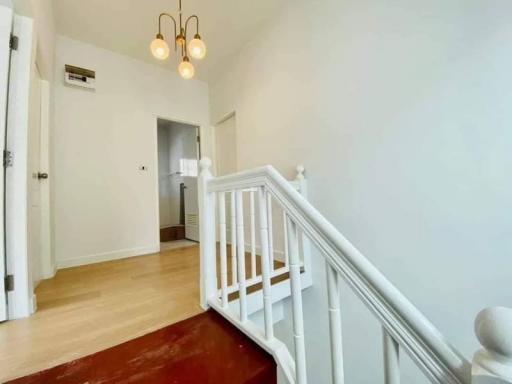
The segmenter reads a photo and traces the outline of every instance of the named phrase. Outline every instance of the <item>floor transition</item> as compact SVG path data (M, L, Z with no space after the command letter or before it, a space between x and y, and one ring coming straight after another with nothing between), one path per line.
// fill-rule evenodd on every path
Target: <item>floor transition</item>
M191 318L123 344L77 360L30 376L12 381L7 384L75 384L79 383L96 384L122 383L181 384L276 384L276 366L273 358L255 344L218 314L211 310Z

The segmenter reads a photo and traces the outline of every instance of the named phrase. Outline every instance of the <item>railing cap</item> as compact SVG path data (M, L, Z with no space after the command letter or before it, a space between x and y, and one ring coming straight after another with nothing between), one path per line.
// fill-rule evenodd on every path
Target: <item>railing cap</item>
M475 333L482 346L488 351L497 354L502 357L512 360L512 309L504 307L492 307L482 310L477 316L475 322Z
M210 169L212 165L212 163L211 159L207 157L203 157L202 159L201 157L199 164L201 171Z

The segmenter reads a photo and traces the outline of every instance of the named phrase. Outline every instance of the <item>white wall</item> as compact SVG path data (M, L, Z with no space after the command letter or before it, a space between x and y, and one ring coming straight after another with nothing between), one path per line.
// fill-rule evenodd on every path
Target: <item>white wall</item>
M472 325L475 314L484 307L494 305L512 306L512 292L508 287L512 278L512 221L510 217L512 183L509 173L512 163L511 99L512 81L512 31L508 17L512 10L512 3L503 1L442 1L396 0L385 2L375 0L317 1L294 1L229 64L229 71L210 88L212 122L235 110L237 118L238 165L241 170L270 162L289 178L296 163L306 165L310 200L395 284L400 288L469 359L477 346ZM381 339L379 326L345 288L343 298L347 383L368 383L381 381ZM322 261L316 258L315 286L306 293L305 305L309 369L315 383L329 382L326 309ZM404 382L422 382L411 368L405 367Z
M199 81L184 81L176 73L64 37L58 37L55 71L55 125L53 133L54 147L53 165L55 177L54 181L55 247L57 264L61 267L155 251L159 247L158 192L157 117L190 122L207 129L209 117L207 84ZM96 88L94 92L64 85L63 73L65 63L96 70ZM147 172L138 170L141 165L148 166Z
M56 37L54 11L53 10L53 0L14 0L15 12L20 15L28 16L34 20L34 26L37 44L37 61L42 78L49 80L53 80L53 74L55 50L55 41Z

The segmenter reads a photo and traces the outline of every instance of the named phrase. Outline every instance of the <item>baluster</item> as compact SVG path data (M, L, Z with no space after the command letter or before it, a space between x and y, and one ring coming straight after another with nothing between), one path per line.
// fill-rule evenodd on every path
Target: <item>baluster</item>
M267 194L267 216L268 222L269 244L269 249L270 271L274 271L274 258L273 237L273 226L272 221L273 223L272 208L272 200L271 195L268 191Z
M342 337L342 329L340 307L340 292L339 277L337 272L330 264L326 263L327 284L328 292L329 320L331 349L331 365L333 380L333 384L342 384L344 381L343 358Z
M264 186L258 189L259 224L260 228L261 256L262 280L263 290L264 318L265 324L265 335L268 341L273 338L273 318L272 307L271 284L271 280L269 264L268 239L268 226L266 202L266 195Z
M240 314L240 318L241 322L245 322L247 319L247 310L246 287L245 257L244 233L243 210L243 191L236 191L236 212L237 234L238 265L238 282L239 292Z
M252 189L250 192L250 211L251 233L251 277L255 279L257 274L256 263L256 240L255 211L254 192Z
M289 260L288 241L288 237L287 220L287 216L286 211L283 211L283 217L284 237L284 245L285 263L285 267L288 267L289 265Z
M299 250L298 241L298 233L296 224L288 217L288 222L287 226L289 231L288 236L290 260L290 278L292 298L293 325L294 333L295 356L296 368L296 380L297 384L304 384L307 382L306 367L306 362L304 334L302 299Z
M204 309L208 309L208 300L212 298L217 298L217 291L216 252L215 219L215 193L208 191L208 184L212 177L210 170L211 164L211 160L207 158L203 158L200 162L201 171L198 180L199 211L201 220L200 233L200 289L201 305Z
M232 278L231 284L236 286L237 280L237 254L236 250L237 246L237 240L236 231L237 233L236 224L236 202L235 191L231 191L231 202L230 206L231 226L230 224L231 232L231 264L232 272L231 270Z
M385 384L399 384L400 382L399 352L399 346L398 344L387 331L384 327L383 329L383 346L384 366L384 370Z
M228 305L227 280L227 264L226 223L225 200L225 192L219 192L219 219L220 241L220 256L221 274L220 272L221 280L221 295L222 305L225 309Z

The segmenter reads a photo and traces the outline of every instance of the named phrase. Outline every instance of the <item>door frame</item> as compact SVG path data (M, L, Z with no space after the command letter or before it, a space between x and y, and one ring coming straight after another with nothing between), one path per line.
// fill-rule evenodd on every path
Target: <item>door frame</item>
M14 289L8 293L8 319L13 319L27 317L31 315L35 309L35 301L30 274L28 251L28 168L28 121L30 102L30 88L31 78L36 59L36 49L33 19L14 14L13 23L13 32L18 38L18 49L12 52L10 74L7 124L8 130L6 145L13 154L13 165L6 169L6 207L5 211L6 219L6 244L7 274L14 275Z
M37 44L37 38L33 18L13 14L13 34L18 37L18 49L12 52L9 85L9 98L7 106L8 113L7 122L8 132L6 142L6 147L13 152L13 165L6 169L5 187L6 199L5 216L7 273L14 276L14 289L8 293L8 320L31 316L37 307L30 267L28 248L28 235L29 183L28 144L31 83L35 68L38 62L42 62L38 55ZM38 107L41 108L41 128L49 134L50 126L50 110L51 94L50 85L45 74L41 73L41 99ZM47 228L50 234L49 243L51 259L51 225ZM38 259L43 269L45 263ZM50 202L48 200L48 215ZM49 136L45 139L50 140Z
M8 98L9 90L9 77L11 56L10 51L10 36L12 32L13 22L13 9L3 4L0 9L0 25L2 26L0 46L0 83L3 87L0 91L0 146L2 151L7 149L6 145ZM7 260L6 249L5 212L6 203L5 198L5 169L3 165L0 177L0 210L1 214L0 223L0 286L0 321L8 320L8 296L5 287L4 280L7 275Z
M158 163L158 120L160 119L193 126L197 127L197 131L199 136L198 154L197 155L199 161L204 155L212 154L211 146L211 139L209 138L212 130L210 126L196 121L186 120L164 115L154 114L153 149L154 179L153 184L155 188L156 202L154 209L155 215L155 221L154 225L158 248L160 251L160 205L159 186ZM199 224L200 226L201 218L199 214Z

